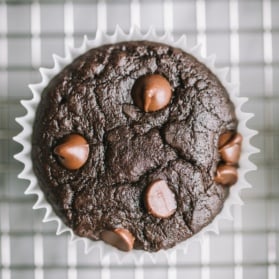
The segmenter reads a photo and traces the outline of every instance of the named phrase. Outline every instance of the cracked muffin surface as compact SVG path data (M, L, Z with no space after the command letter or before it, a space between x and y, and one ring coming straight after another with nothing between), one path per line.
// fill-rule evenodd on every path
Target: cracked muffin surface
M220 136L228 131L237 132L237 121L232 103L225 89L215 75L203 64L190 55L179 49L164 44L145 41L137 41L105 45L88 51L77 58L54 77L44 90L36 113L32 138L32 153L33 167L41 188L56 213L77 235L96 240L109 238L103 232L114 231L122 238L131 240L133 249L152 251L169 248L195 234L212 221L222 208L229 189L214 180L216 172L221 160L218 145ZM140 108L133 99L131 93L136 81L142 77L155 74L164 77L169 83L172 94L169 103L157 111L147 112ZM68 169L63 165L54 151L68 135L81 135L89 146L86 161L77 169ZM164 181L168 188L160 188L161 202L166 203L164 195L171 196L171 213L165 216L156 215L154 201L147 194L148 186L157 181Z

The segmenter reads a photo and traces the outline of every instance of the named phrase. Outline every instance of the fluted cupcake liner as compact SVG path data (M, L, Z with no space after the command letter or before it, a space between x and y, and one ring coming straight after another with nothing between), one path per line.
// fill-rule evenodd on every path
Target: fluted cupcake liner
M128 34L124 33L120 27L117 27L113 35L108 35L99 30L97 30L95 39L90 40L85 36L81 46L77 48L67 47L65 58L53 54L54 65L51 69L43 68L39 69L42 79L40 83L29 85L33 95L32 100L22 100L21 103L27 111L25 115L15 120L22 126L22 131L13 139L23 146L23 150L14 157L25 165L18 177L29 181L29 185L25 193L27 195L37 195L37 200L32 209L45 209L44 222L56 221L57 225L57 235L67 232L70 233L71 241L80 240L84 242L85 252L95 249L100 249L101 257L105 257L114 254L120 263L126 256L130 257L133 256L136 263L141 261L144 255L149 255L151 260L155 262L157 257L163 254L170 260L176 251L180 249L186 251L189 245L194 241L198 241L202 244L205 234L211 231L219 234L219 221L226 219L232 220L231 210L233 205L241 206L243 202L240 197L241 190L252 186L247 182L245 175L250 171L256 170L256 166L249 159L250 155L258 152L258 149L251 145L250 140L257 132L247 127L247 121L254 116L252 113L247 113L242 111L242 105L249 99L241 97L238 97L236 93L236 86L228 82L226 78L228 73L228 69L219 69L215 67L215 56L205 57L201 57L201 46L198 45L193 48L187 47L187 40L185 35L181 36L178 40L174 40L170 33L166 33L159 37L154 28L150 28L147 33L143 33L136 27L132 27ZM224 87L226 88L235 107L236 116L238 120L238 132L243 135L242 151L239 163L238 176L238 182L229 189L229 194L224 204L222 211L216 216L212 222L192 237L170 249L152 253L139 250L133 250L127 253L120 251L113 247L106 244L102 241L93 241L75 235L71 228L66 226L54 212L51 206L46 200L43 193L38 184L38 181L33 171L31 156L31 142L32 128L35 116L35 112L41 98L41 94L43 90L54 76L58 74L65 66L69 64L78 56L84 53L88 50L102 45L126 41L136 41L139 40L145 40L164 43L179 48L192 55L205 65L217 76Z

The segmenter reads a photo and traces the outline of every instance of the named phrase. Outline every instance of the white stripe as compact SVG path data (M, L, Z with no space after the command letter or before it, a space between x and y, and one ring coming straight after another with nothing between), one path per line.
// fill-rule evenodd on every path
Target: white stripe
M1 258L3 267L8 268L10 267L11 261L11 257L10 253L11 249L10 244L10 237L8 233L3 233L1 239Z
M71 267L75 267L77 263L77 256L76 243L74 242L70 242L70 241L69 239L68 252L68 265Z
M105 32L107 31L107 12L106 1L104 0L98 0L97 7L97 28L102 31Z
M264 59L265 63L271 63L273 54L272 51L272 36L271 32L272 26L271 20L272 16L271 9L271 4L270 0L263 0L263 20L264 40Z
M64 31L67 36L72 36L74 32L74 24L73 7L73 3L68 1L64 3Z
M210 240L209 235L205 235L201 246L201 262L202 266L201 271L201 279L209 279L210 277L210 270L209 266L210 260Z
M265 83L265 92L266 96L272 96L273 94L273 69L271 65L270 64L272 63L273 59L272 38L272 31L271 33L272 25L271 21L272 15L271 8L271 4L270 0L263 0L263 26L264 34L263 32L264 57L265 69L264 67Z
M198 31L197 38L197 42L201 44L201 55L205 57L206 55L207 43L205 31L206 31L206 7L205 0L197 0L196 3L196 17L197 33Z
M33 36L40 35L41 31L41 27L40 10L40 5L36 0L35 2L31 4L31 33Z
M134 276L134 279L144 279L144 270L143 266L144 262L144 259L142 257L139 259L135 260Z
M230 44L230 58L233 65L239 63L239 43L238 24L239 15L238 12L238 2L235 0L230 0L230 29L231 33Z
M263 0L263 25L264 29L271 30L272 26L272 22L271 5L271 1L269 0Z
M176 279L177 277L177 270L175 264L176 266L177 260L177 256L176 252L172 252L171 255L168 256L168 277L166 278L171 279Z
M111 278L110 273L110 258L111 257L107 256L101 260L101 279L109 279Z
M275 232L272 232L268 233L268 261L271 265L272 264L276 263L277 256L276 245L276 234Z
M11 279L11 270L8 268L3 268L2 271L2 279Z
M137 265L134 270L134 279L144 279L144 270L142 266L139 266Z
M229 10L230 20L230 61L232 66L231 67L231 81L235 84L239 84L240 80L239 61L239 36L238 31L239 25L238 23L239 19L238 8L238 4L237 0L230 0ZM237 93L239 96L239 89L237 89Z
M139 0L131 0L130 9L130 18L131 26L135 26L140 27L141 23L140 18L140 5Z
M66 1L64 5L64 24L65 42L65 46L74 46L73 34L74 32L74 18L73 3L69 1Z
M242 266L238 265L236 265L234 269L234 278L238 279L243 278L243 270Z
M77 279L78 278L77 275L77 269L75 268L68 268L68 279Z
M31 55L32 65L34 68L38 68L41 64L41 41L40 37L36 37L38 36L32 38L31 43L32 54Z
M67 259L69 268L68 271L68 279L77 279L77 272L76 268L77 264L77 251L76 242L70 242L70 238L69 241L68 248L68 252Z
M271 264L273 265L269 265L268 268L268 279L277 279L277 265L275 264Z
M34 68L38 68L41 64L41 41L40 37L41 27L40 10L40 6L38 2L35 2L31 4L31 33L32 37L31 42L31 61L32 65Z
M230 31L232 32L230 38L230 59L231 61L233 66L234 66L239 63L239 34L235 31Z
M264 58L264 64L265 62L264 71L264 80L265 96L273 96L273 69L271 64L273 59L272 38L272 21L271 0L263 0L262 4L263 18L263 26L264 34L263 32ZM276 241L276 235L273 231L267 234L268 252L267 250L268 270L268 279L277 279L277 273L276 262L277 258ZM275 218L274 213L272 210L272 204L267 203L267 227L273 227L275 226L274 222ZM273 114L272 105L268 104L265 111L265 121L266 125L272 125L273 121ZM266 154L271 158L273 151L271 147L266 149ZM267 185L272 185L272 179L269 177L267 177ZM269 191L271 191L271 186L269 186Z
M36 267L40 268L43 267L44 262L43 251L43 238L41 234L35 234L34 237L34 261L35 267Z
M8 63L8 54L7 39L6 34L7 36L7 7L5 3L1 3L3 4L0 4L0 46L0 67L5 68L7 67Z
M165 32L172 32L173 30L173 1L171 0L164 0L163 7L164 28Z
M34 271L34 278L37 279L43 279L44 277L44 273L42 268L40 266L39 268L35 268Z
M236 0L230 0L229 4L230 18L230 27L231 31L238 31L239 27L239 22L238 5L238 1Z
M242 265L243 257L243 238L241 233L239 232L242 228L242 210L240 206L236 207L234 207L234 255L234 263L235 267L234 270L234 278L237 279L243 279L243 269Z

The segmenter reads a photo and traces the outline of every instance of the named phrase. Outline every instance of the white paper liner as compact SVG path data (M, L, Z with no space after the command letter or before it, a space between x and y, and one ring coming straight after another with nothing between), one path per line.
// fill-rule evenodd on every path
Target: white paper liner
M190 243L194 241L198 241L202 244L205 233L212 231L219 234L219 220L224 219L233 220L231 209L233 205L242 205L243 203L240 197L241 190L252 186L246 181L245 176L249 171L256 170L256 166L249 160L250 155L258 152L259 150L250 144L250 140L257 132L248 128L246 124L249 119L253 117L253 113L246 113L241 110L242 105L249 99L236 96L236 86L229 83L226 78L229 69L217 69L215 66L215 55L205 58L201 56L201 45L198 45L193 48L188 48L185 34L175 41L170 33L166 33L161 36L157 35L155 29L151 27L148 32L144 34L136 27L132 27L128 34L124 33L122 29L117 26L113 35L108 35L98 30L95 39L89 40L85 35L82 45L77 48L67 47L66 54L65 58L53 54L54 65L52 69L42 68L39 69L43 80L39 83L29 85L33 95L32 100L22 100L21 104L26 108L27 112L23 117L16 118L16 120L24 129L13 139L23 146L23 150L19 153L15 155L16 159L24 164L24 170L17 176L21 179L24 179L30 182L25 194L28 195L37 195L37 201L32 209L45 209L45 215L42 222L57 221L57 235L67 232L70 233L72 241L81 240L85 243L85 254L92 249L100 249L102 259L113 254L120 264L127 257L134 257L135 263L141 264L144 256L150 256L151 261L156 262L156 258L161 257L163 253L170 263L175 256L175 252L179 249L186 251ZM216 74L225 88L226 88L235 107L237 119L239 120L238 129L239 133L243 135L243 140L242 151L239 163L238 176L239 174L238 182L230 188L229 195L225 202L222 210L211 223L194 236L170 249L152 253L139 250L133 250L129 252L122 252L113 247L106 244L102 241L93 241L75 235L71 229L67 227L53 211L52 208L45 199L43 194L38 185L38 181L33 172L31 157L31 139L32 129L36 108L40 101L42 91L48 84L50 80L75 58L88 50L106 44L133 40L146 40L164 43L176 47L180 48L186 52L191 54L208 67L212 72Z

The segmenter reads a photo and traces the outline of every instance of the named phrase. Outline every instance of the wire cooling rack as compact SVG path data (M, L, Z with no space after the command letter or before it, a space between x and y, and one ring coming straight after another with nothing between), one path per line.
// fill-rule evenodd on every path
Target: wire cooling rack
M265 0L242 1L232 0L149 1L145 0L97 1L82 0L76 1L47 0L43 1L2 1L0 3L0 197L0 278L4 279L93 278L107 279L112 278L133 278L137 279L154 278L228 279L263 278L274 279L279 278L279 184L279 90L279 1ZM69 244L67 235L56 236L54 223L42 224L43 212L31 210L36 198L23 196L28 183L16 178L23 166L12 158L22 148L11 140L21 129L14 121L15 117L22 116L25 112L19 103L19 99L27 99L32 96L26 84L39 82L38 66L52 66L52 53L63 55L65 43L76 45L80 44L85 33L93 39L97 27L112 34L117 23L127 32L132 24L136 24L145 32L152 24L161 34L168 29L176 37L186 33L189 45L195 45L198 41L204 44L202 51L205 56L215 52L217 56L217 66L230 66L230 80L239 84L239 94L251 98L245 106L245 110L256 114L248 125L260 132L252 142L263 151L252 158L258 166L258 171L251 173L248 178L254 188L243 192L244 207L234 208L234 222L222 222L220 236L208 235L202 248L198 245L192 245L186 255L180 252L171 260L157 258L156 265L147 258L135 266L132 260L127 259L121 265L113 258L102 259L96 249L84 256L82 243Z

